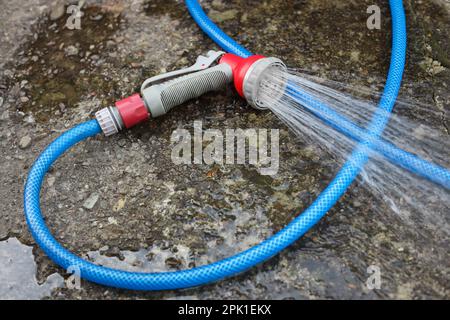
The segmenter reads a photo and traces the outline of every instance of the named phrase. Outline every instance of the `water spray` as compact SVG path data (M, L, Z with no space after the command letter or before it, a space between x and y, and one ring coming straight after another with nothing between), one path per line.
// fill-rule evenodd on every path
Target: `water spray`
M52 236L42 216L40 206L40 191L46 172L57 158L75 144L102 132L108 136L129 128L148 119L161 116L182 103L208 92L224 88L232 82L237 92L254 108L267 109L282 99L286 92L301 102L312 101L308 95L288 79L272 82L274 72L287 70L281 59L254 55L238 44L215 25L205 14L196 0L186 0L187 7L193 18L206 34L227 52L211 51L197 59L196 63L190 67L147 79L142 85L140 94L133 95L97 112L96 119L81 124L65 132L47 147L34 163L29 173L24 192L24 209L28 225L36 242L53 261L65 269L77 267L82 278L105 285L136 290L161 290L191 287L216 281L244 271L272 257L294 242L314 226L341 197L369 159L369 152L374 151L393 162L447 188L450 184L450 174L447 169L437 166L384 142L379 138L388 120L399 90L405 62L406 32L404 10L401 0L390 0L390 4L393 26L393 43L390 69L385 89L378 108L368 126L363 129L339 115L334 116L325 105L317 104L317 110L309 110L357 142L347 161L328 186L304 213L299 215L283 229L258 245L221 261L187 270L157 273L131 272L103 267L82 259L67 250ZM263 98L267 90L273 90L271 100Z

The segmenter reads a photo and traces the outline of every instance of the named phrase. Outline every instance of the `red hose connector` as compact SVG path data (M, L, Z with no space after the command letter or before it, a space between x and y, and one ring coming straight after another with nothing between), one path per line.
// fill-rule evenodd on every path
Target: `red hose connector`
M235 88L241 97L245 97L243 88L244 84L244 80L247 73L250 67L258 60L265 58L264 56L260 55L255 55L245 58L240 57L231 53L227 53L222 56L219 62L221 64L223 63L229 65L232 69Z
M148 110L139 94L135 94L124 99L120 100L115 103L124 125L127 128L133 127L135 125L148 119L150 115Z

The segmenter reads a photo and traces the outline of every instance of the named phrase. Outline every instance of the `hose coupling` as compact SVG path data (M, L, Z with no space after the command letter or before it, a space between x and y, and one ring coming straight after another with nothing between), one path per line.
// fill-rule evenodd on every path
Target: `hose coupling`
M100 110L95 113L95 116L104 134L107 136L113 135L126 128L130 128L137 124L146 120L150 117L150 115L147 107L139 94L135 94L124 99L117 101L114 106L107 107Z

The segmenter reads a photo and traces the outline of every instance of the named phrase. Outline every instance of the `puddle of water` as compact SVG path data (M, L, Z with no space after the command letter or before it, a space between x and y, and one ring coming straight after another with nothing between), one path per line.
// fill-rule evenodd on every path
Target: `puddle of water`
M16 238L12 238L0 242L0 299L6 300L19 299L40 299L49 296L54 289L64 286L64 280L62 276L56 273L49 276L43 284L39 284L36 278L36 265L32 251L32 247L21 244Z
M109 50L114 50L115 44L111 42L111 48L107 45L115 31L120 27L120 16L116 13L105 10L99 7L92 6L84 9L84 17L80 30L70 30L64 26L68 17L64 16L55 21L43 18L41 23L36 27L36 38L24 48L24 63L17 67L17 76L20 83L25 83L24 89L29 100L23 103L20 109L24 112L33 112L37 121L44 121L50 116L64 112L65 107L74 107L82 95L106 95L113 92L115 83L104 69L104 53Z
M162 272L170 269L187 268L187 266L191 261L189 248L181 245L175 246L176 250L163 249L155 245L147 249L141 249L137 251L131 251L125 250L120 252L121 258L114 256L108 256L103 252L107 250L91 251L87 253L88 259L96 264L116 269L119 269L132 272Z
M266 226L261 228L267 231L268 220L263 217L263 210L257 209L255 213L256 217L251 214L247 213L240 208L233 208L229 214L235 219L223 219L217 218L217 223L215 227L217 231L217 237L207 242L205 250L198 254L196 250L183 245L154 244L148 248L142 248L137 251L122 250L119 254L109 255L109 250L108 246L96 251L88 251L87 258L93 263L107 267L135 272L163 272L171 270L180 270L208 264L232 255L244 250L262 241L267 235L263 232L258 232L256 226L248 230L249 225L258 221L261 226Z

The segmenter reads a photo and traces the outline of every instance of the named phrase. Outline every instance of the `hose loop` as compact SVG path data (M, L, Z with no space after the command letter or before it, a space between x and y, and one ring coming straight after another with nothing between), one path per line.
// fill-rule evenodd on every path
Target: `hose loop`
M319 221L344 193L348 187L354 180L368 159L367 152L370 142L364 141L359 144L333 180L318 197L307 210L298 216L282 230L259 244L226 259L207 265L187 270L157 273L148 273L130 272L103 267L82 259L70 252L57 242L48 229L41 214L39 195L45 174L54 161L64 152L78 142L99 133L101 130L96 120L92 120L72 128L50 144L38 158L31 169L26 184L24 194L24 206L27 222L33 236L38 244L53 261L65 269L71 266L78 266L82 278L104 285L135 290L161 290L191 287L213 282L242 272L270 258L297 240ZM377 137L383 131L395 102L400 86L405 62L406 36L405 14L401 0L390 0L391 15L393 23L392 32L393 43L390 68L384 92L379 105L380 112L375 115L369 127L370 136ZM195 0L186 0L186 4L193 18L208 35L226 51L245 57L252 54L238 44L221 30L209 19Z

